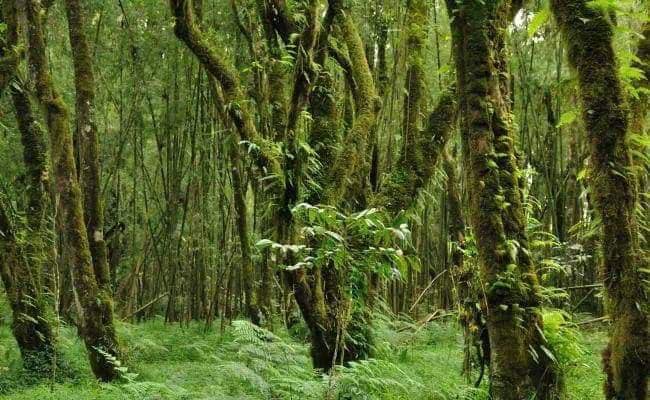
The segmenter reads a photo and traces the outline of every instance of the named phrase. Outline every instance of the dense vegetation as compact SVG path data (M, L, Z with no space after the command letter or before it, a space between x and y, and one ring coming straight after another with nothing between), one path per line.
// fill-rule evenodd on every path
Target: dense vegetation
M650 365L648 317L650 141L647 124L650 89L650 4L645 0L372 0L366 3L350 0L0 0L0 279L0 398L267 399L564 399L647 400Z

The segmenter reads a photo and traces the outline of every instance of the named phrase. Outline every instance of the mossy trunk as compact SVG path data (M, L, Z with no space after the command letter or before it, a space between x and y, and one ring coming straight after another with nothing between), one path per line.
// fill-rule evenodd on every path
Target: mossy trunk
M351 299L347 283L349 278L341 275L345 272L336 269L333 265L322 268L318 268L308 275L302 270L298 270L289 276L295 292L295 297L310 332L310 339L311 343L310 352L314 368L329 373L335 364L356 359L353 354L346 350L345 335L350 318L351 306Z
M339 3L331 3L328 12L329 18L336 22L350 57L349 68L355 82L355 95L356 117L338 152L335 150L340 138L341 117L332 98L333 84L326 70L318 77L320 86L309 92L314 121L309 141L317 151L325 169L316 179L323 190L311 192L308 196L310 202L340 206L342 199L362 162L367 146L368 132L374 123L378 106L373 82L362 42L349 10L341 10ZM356 359L364 354L345 341L347 330L356 328L349 326L351 309L350 278L347 273L329 266L309 271L296 270L289 273L289 279L298 305L310 331L311 341L311 354L314 367L328 373L335 364ZM285 226L291 219L289 206L298 200L297 185L287 185L285 196L285 209L281 216ZM323 65L327 51L326 47L314 49L317 61ZM295 95L292 102L301 101Z
M38 97L43 107L50 138L50 145L53 168L55 192L59 199L63 224L62 229L70 251L71 266L74 282L83 311L81 333L85 343L93 372L99 380L110 381L118 377L115 361L119 353L116 335L113 323L113 310L110 295L99 287L94 272L82 205L82 195L79 185L73 150L72 138L67 107L54 88L49 70L41 21L42 14L39 0L29 0L25 3L28 23L28 51L31 71L35 77L35 84Z
M93 263L95 278L100 289L110 291L110 277L106 244L104 237L104 212L101 191L99 141L95 119L95 82L91 55L85 31L86 11L79 0L66 0L66 7L74 70L74 79L76 94L76 123L75 127L80 149L78 171L80 171L86 229Z
M40 271L30 265L30 261L38 259L25 253L25 249L17 243L14 230L4 205L0 204L0 249L3 255L0 267L0 273L7 295L12 312L12 332L20 350L24 368L29 372L46 377L50 376L56 366L57 358L55 347L55 338L45 311L46 307L38 287L38 282Z
M561 386L551 361L540 347L545 344L542 334L542 321L538 311L539 301L536 274L528 253L521 194L519 188L509 108L508 73L505 58L505 32L511 16L514 12L509 1L484 2L477 0L458 2L451 0L447 2L450 13L454 56L458 83L462 139L470 201L470 222L475 234L479 255L481 277L486 287L484 307L490 346L490 391L493 399L518 400L534 396L541 399L557 398L556 390Z
M327 204L337 206L341 203L349 188L357 169L363 165L362 158L366 156L369 135L375 122L380 105L380 100L377 96L372 75L369 67L362 40L357 29L350 9L342 9L337 12L335 20L341 33L341 37L346 45L350 58L351 74L355 83L354 97L355 109L355 117L348 133L341 144L340 150L333 160L328 170L326 184L322 201Z
M454 88L443 92L440 97L436 106L428 117L425 129L417 129L412 136L413 145L404 150L394 169L390 174L375 197L373 203L377 206L383 206L391 213L396 215L399 211L408 210L433 175L440 160L444 149L452 134L456 123L458 105L455 98ZM411 153L409 156L403 153Z
M274 174L277 178L282 176L280 165L275 149L270 141L260 136L255 125L252 111L249 105L250 101L245 97L238 75L234 66L229 64L220 52L209 43L204 34L200 29L195 20L192 0L170 0L169 4L174 18L174 31L177 37L184 43L210 75L219 85L222 90L224 101L229 118L236 129L240 140L256 145L251 147L251 153L259 169L264 173Z
M603 251L601 274L606 292L606 307L612 322L609 342L603 354L603 365L606 375L605 394L608 399L645 400L647 395L648 373L650 366L650 336L648 332L647 299L640 270L648 263L642 257L639 246L639 236L635 213L637 198L635 177L631 169L631 156L627 141L628 129L628 110L624 101L613 44L613 30L608 17L584 0L559 1L552 0L552 9L567 42L569 60L577 73L584 118L590 149L590 176L589 183L596 209L602 221L603 233L602 241Z
M425 41L427 37L427 2L423 0L408 0L406 11L406 45L407 69L404 89L406 94L404 98L402 129L402 156L403 162L409 165L422 165L421 154L417 151L412 150L419 148L421 140L420 136L422 116L426 107L426 77L424 69L424 61Z
M244 296L245 311L250 320L256 325L260 325L261 321L260 310L257 304L255 296L253 266L250 242L249 226L248 221L248 208L246 202L246 188L241 174L242 168L242 163L240 158L239 149L236 143L231 143L230 158L233 165L231 170L232 178L234 202L236 213L236 220L237 230L240 242L242 271L241 269L241 279Z
M14 106L15 115L20 133L27 179L27 201L26 214L31 234L24 246L18 244L13 226L4 205L0 203L0 245L3 255L0 273L12 311L12 331L20 350L24 368L32 373L44 376L50 375L56 364L55 338L47 314L47 304L44 300L41 282L46 248L44 234L43 223L47 206L47 159L43 133L33 115L28 95L15 78L15 74L21 54L17 51L18 33L16 1L4 1L2 5L2 20L6 25L4 42L0 48L2 70L0 74L0 94L9 83L13 82L10 90Z

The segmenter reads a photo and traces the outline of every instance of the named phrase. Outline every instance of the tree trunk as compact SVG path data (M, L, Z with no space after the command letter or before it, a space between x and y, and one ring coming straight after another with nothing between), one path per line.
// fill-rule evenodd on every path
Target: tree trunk
M100 289L110 291L110 277L107 254L106 243L104 239L104 212L101 191L99 141L95 119L95 86L92 59L85 31L86 11L79 0L66 0L66 7L75 78L76 102L76 136L80 141L79 146L80 152L79 156L80 164L77 168L80 172L83 195L84 214L87 232L96 280Z
M46 312L47 305L43 298L41 281L46 248L43 225L44 217L47 210L47 172L45 143L43 133L33 115L28 95L15 78L15 74L21 54L17 53L15 47L18 41L17 11L15 1L5 1L2 5L2 20L6 25L5 41L0 51L1 61L3 68L0 75L0 93L13 80L11 91L16 117L23 147L23 158L27 175L27 204L26 211L29 227L32 233L24 248L17 243L15 232L4 204L4 199L0 199L0 247L4 252L0 273L13 314L12 331L20 349L24 368L31 372L46 376L52 372L56 363L55 339Z
M552 362L541 348L545 343L541 334L542 322L538 312L539 300L536 274L528 254L525 226L509 113L508 72L504 57L505 31L514 10L509 1L484 2L476 0L460 2L449 0L447 4L451 20L453 48L458 83L463 147L470 199L470 221L477 241L482 279L486 286L485 308L490 347L491 396L499 400L518 400L534 396L539 399L556 398L555 390L562 385L552 367Z
M35 83L38 97L43 107L50 136L50 144L55 182L55 191L59 198L64 225L62 227L66 241L70 248L70 257L75 286L79 295L83 311L81 333L85 343L93 372L99 380L110 381L118 377L115 360L118 355L118 346L113 321L112 301L108 293L99 287L94 272L83 212L81 191L78 183L67 107L54 88L49 70L41 20L41 9L39 0L29 0L25 3L28 23L28 51L31 69L35 77Z
M0 204L0 249L3 254L0 267L0 273L13 314L12 331L20 350L24 368L28 371L44 376L49 376L55 368L57 358L54 335L45 312L45 304L37 283L41 270L30 265L31 261L38 259L39 254L33 256L26 254L16 241L14 230L4 205Z
M635 206L637 202L636 179L631 169L630 150L626 141L628 133L628 110L625 104L618 73L618 68L612 44L613 30L607 17L583 0L558 1L552 0L552 9L568 44L570 62L577 72L584 119L590 146L590 185L596 209L602 221L603 263L600 270L607 296L607 309L612 322L609 342L603 354L603 365L606 375L605 394L608 399L645 400L646 396L650 355L650 337L648 332L647 301L641 274L643 263L639 245L639 236L635 213Z

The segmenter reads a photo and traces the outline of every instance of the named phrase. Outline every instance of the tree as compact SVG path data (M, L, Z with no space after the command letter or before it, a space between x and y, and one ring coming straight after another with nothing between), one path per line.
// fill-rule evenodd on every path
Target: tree
M486 288L483 305L489 338L490 360L490 390L494 399L556 398L555 391L561 389L560 377L556 376L551 360L544 350L546 343L542 334L543 324L539 311L540 303L538 281L529 250L513 138L509 94L510 86L505 47L506 28L518 7L509 1L484 2L477 0L459 2L448 0L447 5L450 16L458 92L459 112L461 116L461 134L469 193L469 219L474 232L479 253L480 273Z
M612 322L609 342L603 354L603 365L606 375L605 394L608 399L642 400L646 398L650 352L650 337L648 329L647 300L641 275L641 267L647 263L640 250L635 209L637 202L636 179L631 170L632 163L628 142L629 118L618 75L617 63L612 44L613 29L605 11L589 5L585 0L560 1L554 0L551 4L553 12L568 45L568 59L577 73L584 120L590 148L590 189L601 220L603 257L601 272L607 296L607 309Z
M12 330L20 349L24 368L33 373L46 376L55 368L57 356L55 348L55 339L47 313L47 306L43 296L42 281L44 260L47 256L45 222L48 209L47 180L47 159L43 132L34 116L28 95L16 76L18 64L22 57L22 52L18 50L18 33L17 8L15 2L5 1L2 5L2 19L6 25L6 36L0 52L4 69L0 78L0 93L9 84L19 131L23 148L23 161L27 171L27 227L30 235L26 238L20 238L17 225L12 220L7 198L0 199L0 247L4 254L0 267L0 273L13 313Z
M65 104L54 87L49 69L43 32L41 8L39 0L30 0L25 3L28 26L28 53L31 71L34 76L37 96L43 108L50 138L50 149L53 167L55 193L58 197L63 215L63 232L70 249L74 285L78 292L82 310L80 333L85 343L93 372L99 380L110 381L118 377L116 361L119 351L113 320L113 307L110 294L100 286L99 281L93 270L93 264L83 212L82 195L77 176L68 111Z

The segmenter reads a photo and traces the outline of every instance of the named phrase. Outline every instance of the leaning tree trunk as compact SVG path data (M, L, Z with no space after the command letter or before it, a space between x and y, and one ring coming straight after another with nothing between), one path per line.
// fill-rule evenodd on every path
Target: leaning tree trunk
M608 18L601 12L589 6L586 0L552 0L552 9L568 44L570 62L577 72L584 119L591 152L590 163L591 167L590 186L596 209L600 215L603 228L603 262L601 270L607 297L607 307L612 323L609 342L603 354L603 365L606 375L605 394L608 399L645 400L650 362L650 337L648 332L647 303L641 272L645 262L639 248L638 228L635 216L636 195L636 179L631 169L630 150L626 141L628 132L628 115L617 71L617 63L612 44L613 30Z
M538 312L539 302L537 278L528 253L523 210L509 114L508 72L505 60L505 32L513 11L510 1L486 1L474 0L459 2L448 0L459 94L462 139L470 201L470 222L474 232L479 252L480 272L486 289L484 306L490 346L490 381L492 398L500 400L517 400L533 397L543 399L556 397L555 390L560 384L550 361L541 347L545 342L541 333L542 321Z
M37 95L43 107L47 125L49 131L55 191L59 198L63 224L62 228L66 241L70 247L70 258L74 280L83 312L81 331L89 356L91 367L96 377L104 381L110 381L118 377L115 360L118 354L118 345L113 322L112 300L108 293L99 287L94 272L82 206L82 196L77 176L67 107L55 89L50 75L41 20L41 9L39 0L28 0L25 5L28 24L28 51L31 70L34 75Z

